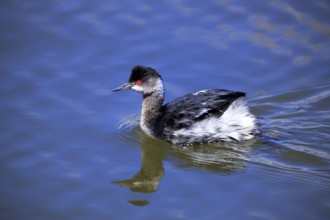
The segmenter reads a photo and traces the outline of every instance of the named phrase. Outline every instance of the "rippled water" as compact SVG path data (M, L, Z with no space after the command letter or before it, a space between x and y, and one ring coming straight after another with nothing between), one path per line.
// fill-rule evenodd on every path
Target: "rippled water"
M330 31L330 4L326 1L233 1L126 1L27 1L13 0L0 2L0 44L1 142L0 161L0 219L328 219L330 215ZM166 101L196 90L208 88L221 88L247 92L252 112L258 117L260 133L255 139L242 143L223 143L199 146L181 147L149 138L138 128L141 96L132 92L111 94L111 89L127 81L131 68L137 64L152 66L161 73L165 81Z

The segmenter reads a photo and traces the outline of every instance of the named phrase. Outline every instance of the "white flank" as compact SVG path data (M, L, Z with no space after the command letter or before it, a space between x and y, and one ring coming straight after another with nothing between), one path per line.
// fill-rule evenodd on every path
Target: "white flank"
M211 117L196 123L188 129L181 129L174 132L174 136L188 136L203 137L207 136L216 139L220 139L227 140L233 138L239 141L249 139L253 137L251 133L255 127L255 117L251 114L249 112L244 98L239 98L233 102L220 118Z

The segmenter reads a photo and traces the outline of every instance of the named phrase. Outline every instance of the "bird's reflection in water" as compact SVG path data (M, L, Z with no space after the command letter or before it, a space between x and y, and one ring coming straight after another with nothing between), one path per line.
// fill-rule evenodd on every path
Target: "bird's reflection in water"
M141 160L142 164L139 172L135 174L132 178L124 180L117 181L113 181L113 183L126 187L130 188L134 192L141 192L146 193L155 192L158 188L160 181L164 174L164 170L162 162L165 152L162 141L159 141L148 137L140 131L141 143L140 150L141 148Z
M205 145L191 146L174 146L163 141L153 139L144 134L139 128L135 128L130 134L140 139L141 159L142 164L140 170L132 178L118 181L113 181L112 183L129 188L134 192L151 193L157 191L161 180L164 175L163 160L166 159L179 168L189 168L204 169L208 171L225 174L231 174L243 170L245 167L248 159L247 153L250 152L255 144L255 140L242 143L222 143ZM129 200L130 203L137 206L144 206L149 204L149 200ZM132 136L127 137L127 132L124 138L132 142Z
M244 169L249 158L248 154L252 149L255 143L255 140L250 140L243 143L229 142L201 145L181 147L182 146L172 146L170 151L168 153L176 167L183 168L195 168L199 170L201 169L213 172L224 174L233 174Z

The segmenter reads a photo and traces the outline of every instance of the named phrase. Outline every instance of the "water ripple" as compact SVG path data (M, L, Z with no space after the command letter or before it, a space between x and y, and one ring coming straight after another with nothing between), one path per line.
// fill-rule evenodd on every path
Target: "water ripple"
M141 143L139 135L139 126L140 116L139 114L135 114L126 118L121 121L117 131L119 135L122 139L131 143L137 144Z

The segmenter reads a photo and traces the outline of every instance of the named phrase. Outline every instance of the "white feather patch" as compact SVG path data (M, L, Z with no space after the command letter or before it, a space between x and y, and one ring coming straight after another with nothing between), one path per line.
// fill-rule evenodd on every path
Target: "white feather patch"
M240 98L235 100L223 114L221 117L211 117L201 121L197 122L187 129L180 129L174 132L174 136L187 136L189 137L194 136L195 138L208 136L211 139L221 139L226 140L231 139L235 139L239 141L249 139L253 137L252 132L256 128L255 121L255 117L249 113L248 108L246 102L244 98Z

